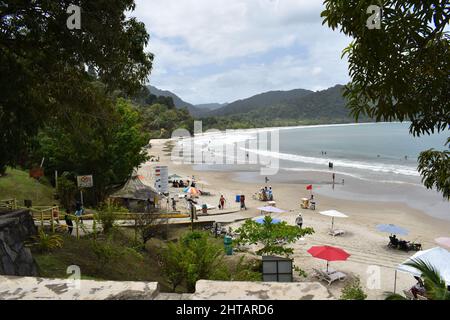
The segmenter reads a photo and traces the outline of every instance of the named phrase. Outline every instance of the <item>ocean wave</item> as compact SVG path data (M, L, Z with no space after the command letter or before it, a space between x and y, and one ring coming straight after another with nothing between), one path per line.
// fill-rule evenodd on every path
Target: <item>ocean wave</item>
M409 176L420 176L419 172L415 169L410 167L398 165L379 163L373 163L358 161L338 159L327 159L314 157L302 156L294 154L290 154L271 151L251 149L244 149L245 151L272 158L315 165L321 165L328 166L329 162L333 162L335 168L346 168L363 170L382 173L388 173L399 174Z

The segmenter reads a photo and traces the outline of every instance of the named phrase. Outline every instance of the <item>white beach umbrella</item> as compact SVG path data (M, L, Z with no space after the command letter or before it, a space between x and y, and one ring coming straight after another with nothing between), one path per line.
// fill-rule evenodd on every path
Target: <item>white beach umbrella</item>
M334 226L334 218L347 218L349 217L345 214L336 210L330 210L326 211L318 212L322 215L332 217L332 223L331 230L333 230Z
M412 256L400 265L398 266L396 270L404 272L409 273L415 276L421 276L421 272L418 270L410 266L408 266L405 264L414 260L420 260L434 267L439 273L448 286L450 283L450 252L443 248L439 247L434 248L418 252Z

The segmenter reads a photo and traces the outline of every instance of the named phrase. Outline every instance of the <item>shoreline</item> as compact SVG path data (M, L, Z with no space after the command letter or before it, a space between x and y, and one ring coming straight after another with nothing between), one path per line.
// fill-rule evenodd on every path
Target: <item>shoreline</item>
M332 263L333 266L351 277L358 275L370 299L383 299L386 291L393 291L394 268L411 256L414 252L405 253L400 251L387 249L388 235L375 230L376 225L382 223L393 223L408 229L411 233L404 239L422 243L425 250L436 246L434 238L450 234L450 222L430 216L420 210L411 208L402 202L391 202L341 199L315 192L317 211L300 209L300 199L309 195L305 184L269 181L274 190L274 195L277 206L289 212L273 216L293 224L298 213L301 212L304 218L304 225L314 227L316 233L293 245L294 250L293 261L309 274L306 280L295 275L295 281L314 281L311 268L323 268L324 261L312 258L306 251L312 245L333 245L342 248L351 254L349 261ZM152 147L148 153L160 156L160 162L156 163L148 162L141 168L142 172L149 173L155 165L169 165L169 174L177 174L190 177L194 175L197 180L203 180L209 183L203 187L214 196L201 198L205 203L216 205L221 193L228 201L225 206L239 209L233 198L238 194L246 194L248 210L222 216L201 217L200 221L213 220L222 222L233 228L239 227L242 223L234 220L251 218L261 215L257 208L265 204L250 197L264 184L264 176L258 181L242 181L241 170L219 171L198 171L193 164L178 164L172 162L165 146L171 139L151 140ZM341 237L330 237L327 231L330 227L331 220L317 212L332 209L338 210L347 214L349 219L336 219L336 226L345 230L346 234ZM414 278L408 274L399 273L397 284L398 292L415 284ZM371 267L379 268L380 280L379 288L368 288ZM338 282L330 287L330 291L334 296L339 297L343 284ZM317 172L310 172L311 175L317 176Z

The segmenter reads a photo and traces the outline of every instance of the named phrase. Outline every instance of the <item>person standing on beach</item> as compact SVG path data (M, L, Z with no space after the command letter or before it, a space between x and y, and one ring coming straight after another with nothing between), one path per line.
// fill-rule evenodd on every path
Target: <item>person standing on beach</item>
M297 226L301 229L302 229L303 222L303 218L301 213L300 212L295 221L295 222Z
M174 197L172 199L172 207L173 211L176 211L176 201Z
M242 210L244 210L242 209L247 210L245 202L245 195L241 195L240 198L240 209Z
M265 180L266 185L269 181L269 179L266 175Z
M224 208L224 206L226 201L223 195L222 194L219 201L220 207L220 209L223 210Z

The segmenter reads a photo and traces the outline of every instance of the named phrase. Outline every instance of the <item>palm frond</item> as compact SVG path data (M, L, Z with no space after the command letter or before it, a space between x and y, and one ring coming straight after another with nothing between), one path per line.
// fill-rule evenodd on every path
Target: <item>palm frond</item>
M437 269L432 265L420 259L412 259L412 260L404 264L415 269L419 271L424 281L425 288L427 292L427 296L431 299L436 300L450 300L450 292L448 291L446 283L442 277Z

